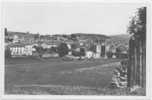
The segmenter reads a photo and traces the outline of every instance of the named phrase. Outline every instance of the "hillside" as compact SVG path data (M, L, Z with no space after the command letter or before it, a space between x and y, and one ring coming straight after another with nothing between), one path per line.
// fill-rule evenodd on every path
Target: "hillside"
M74 33L71 35L75 35L76 37L80 37L81 39L85 39L98 40L103 40L111 38L105 35L101 34L87 33Z
M120 45L122 45L126 47L128 47L129 43L130 35L128 34L123 34L119 35L115 35L111 36L110 37L107 42L107 44L112 45L114 45L116 47Z
M121 34L117 35L114 35L109 37L113 40L122 40L120 39L125 40L129 40L130 35L128 34Z

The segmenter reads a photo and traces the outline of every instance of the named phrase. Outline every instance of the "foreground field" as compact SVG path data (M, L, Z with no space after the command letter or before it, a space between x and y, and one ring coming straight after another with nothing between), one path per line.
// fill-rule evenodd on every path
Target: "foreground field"
M107 88L108 88L111 81L113 71L115 67L119 66L121 60L119 59L110 59L106 60L104 59L92 60L72 61L63 61L63 60L59 58L55 59L45 59L25 58L19 58L17 59L6 59L5 64L5 93L8 94L50 94L63 95L61 94L68 95L73 94L77 95L86 94L97 95L101 95L105 93L107 93ZM111 92L114 92L115 90L111 91L110 89L110 92L112 94ZM125 90L120 90L123 91ZM124 92L119 92L122 93Z

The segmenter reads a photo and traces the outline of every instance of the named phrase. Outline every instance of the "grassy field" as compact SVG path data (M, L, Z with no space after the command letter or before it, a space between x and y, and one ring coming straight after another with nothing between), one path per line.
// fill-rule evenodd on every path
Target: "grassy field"
M80 60L74 61L64 61L60 58L45 59L27 58L15 58L13 59L6 59L5 62L5 93L8 94L50 94L63 95L61 94L68 95L80 95L85 94L98 95L113 94L117 91L121 91L118 95L122 95L121 94L123 90L115 90L111 91L112 90L107 90L111 81L113 71L115 67L119 66L120 59L110 59L86 60L78 61Z

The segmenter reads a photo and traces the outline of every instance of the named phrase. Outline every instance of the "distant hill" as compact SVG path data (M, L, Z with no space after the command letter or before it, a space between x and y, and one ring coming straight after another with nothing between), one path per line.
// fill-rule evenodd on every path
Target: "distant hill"
M128 34L122 34L118 35L109 36L110 38L108 40L107 44L113 44L117 47L119 45L121 45L128 46L129 44L130 35Z
M80 37L82 39L89 39L96 40L94 39L103 40L111 38L105 35L101 34L87 33L74 33L71 35L75 35L76 37Z
M118 39L129 40L130 36L129 34L120 34L118 35L108 36L112 39Z

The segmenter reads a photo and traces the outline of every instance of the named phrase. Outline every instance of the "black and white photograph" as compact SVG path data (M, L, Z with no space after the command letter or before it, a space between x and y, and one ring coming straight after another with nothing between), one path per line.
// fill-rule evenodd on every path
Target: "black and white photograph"
M4 44L4 83L4 95L33 95L31 96L40 95L53 95L62 96L67 95L82 96L147 96L147 80L149 80L147 77L147 47L148 31L147 29L148 7L146 3L116 2L112 3L96 2L35 2L15 2L1 1L1 11L3 36Z

